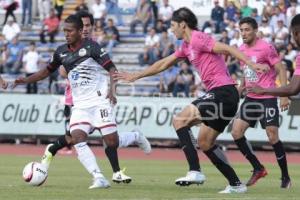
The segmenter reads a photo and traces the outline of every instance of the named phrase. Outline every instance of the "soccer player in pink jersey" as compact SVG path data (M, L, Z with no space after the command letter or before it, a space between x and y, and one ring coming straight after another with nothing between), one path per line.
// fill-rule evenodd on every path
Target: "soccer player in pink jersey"
M252 87L248 88L248 92L257 93L255 94L269 95L282 96L282 97L286 96L290 96L298 94L300 91L300 53L299 53L296 58L296 68L293 75L292 79L288 85L277 88L265 88L257 86ZM299 50L300 46L300 14L296 14L298 15L294 16L291 22L290 26L293 38Z
M242 153L251 164L253 167L253 172L251 177L246 184L248 186L254 185L259 179L267 175L267 171L255 155L250 144L245 137L246 130L250 127L254 128L258 120L264 130L265 128L270 143L274 149L278 164L281 170L281 188L289 188L291 184L291 181L289 176L286 157L282 142L280 141L278 133L279 121L279 111L277 103L277 97L270 95L262 95L249 92L240 107L239 113L233 124L232 135L236 144ZM266 73L257 73L241 62L241 69L243 70L244 74L240 88L244 88L253 85L263 86L267 88L276 88L276 76L279 75L281 85L286 85L287 82L286 71L276 50L273 45L257 37L258 25L255 19L249 17L245 17L239 21L240 29L244 44L239 47L239 50L255 62L270 65L270 70ZM289 103L288 98L284 97L280 99L280 106L282 112L288 109Z
M189 165L189 170L186 176L180 178L175 181L176 185L184 186L192 184L201 184L205 181L206 177L201 171L198 157L196 147L192 141L190 128L194 125L201 124L198 140L199 146L216 167L228 180L229 184L221 193L243 193L247 191L247 187L242 183L227 160L225 155L221 149L214 143L219 134L223 132L225 128L234 116L238 107L239 95L234 82L230 76L222 54L225 53L233 56L259 71L263 71L267 66L254 63L238 50L225 44L216 41L210 36L202 32L197 30L197 19L193 12L184 6L173 13L171 24L171 30L178 39L183 39L183 43L179 49L173 54L156 62L151 66L141 72L133 73L119 72L114 75L115 79L129 81L134 81L143 77L154 75L171 67L180 59L187 59L193 64L207 88L207 94L197 99L187 106L173 118L173 125L179 138L181 145Z

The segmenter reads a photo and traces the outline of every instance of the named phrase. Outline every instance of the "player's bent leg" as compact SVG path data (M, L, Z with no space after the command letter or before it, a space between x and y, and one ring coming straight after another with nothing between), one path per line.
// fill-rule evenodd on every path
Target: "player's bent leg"
M109 160L112 167L113 171L112 181L118 183L129 183L133 180L128 176L124 174L125 170L120 170L119 162L118 157L117 149L119 144L119 140L118 135L116 131L116 127L113 131L115 132L110 133L111 129L109 130L102 128L101 131L103 135L103 139L106 145L105 152Z
M88 134L91 130L91 126L87 125L78 125L73 127L73 129L71 129L72 141L74 145L74 147L77 153L78 159L84 167L93 177L93 183L89 188L89 189L100 188L106 188L110 186L109 182L106 179L102 173L97 163L96 158L94 154L86 142L87 138L87 132Z
M241 119L235 119L233 125L232 132L231 132L235 142L239 149L248 161L249 161L253 168L251 177L250 178L247 182L246 184L247 186L251 186L255 184L258 180L264 177L268 174L267 171L264 166L260 163L258 159L255 155L251 145L244 135L245 131L249 127L249 123Z
M201 131L201 135L199 132L199 138L198 142L200 147L206 155L216 167L224 176L228 181L230 185L226 187L225 190L224 190L219 193L243 193L247 191L247 187L243 184L241 182L234 170L230 165L225 155L221 149L215 144L215 141L218 135L219 135L219 131L214 130L214 129L203 124L202 124L200 129Z
M280 187L286 189L290 188L291 186L291 180L289 175L288 170L286 155L282 142L279 139L278 131L278 127L276 126L267 126L266 129L267 134L270 142L271 143L275 153L278 165L279 165L281 172L281 183Z
M173 118L173 125L176 130L178 136L180 141L180 144L184 152L189 165L189 170L186 175L175 180L175 184L181 186L188 186L192 184L203 184L206 178L204 174L201 171L199 160L197 152L197 143L190 129L190 124L201 121L200 114L197 107L192 104L187 106L179 113Z

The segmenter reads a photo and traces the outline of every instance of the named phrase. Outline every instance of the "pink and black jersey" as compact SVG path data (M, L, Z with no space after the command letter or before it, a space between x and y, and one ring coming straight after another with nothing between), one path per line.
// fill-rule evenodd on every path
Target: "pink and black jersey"
M191 39L189 43L184 41L180 48L175 51L174 55L178 58L187 58L193 65L197 70L200 76L208 91L214 88L226 85L234 85L235 83L229 74L226 64L222 55L217 54L212 51L213 47L214 47L215 41L212 37L205 33L198 31L194 30L192 33Z
M74 106L75 107L85 108L103 104L109 104L109 99L106 98L108 90L108 84L107 77L103 73L103 68L105 69L110 66L111 61L107 53L101 48L99 44L91 40L84 40L81 45L78 49L73 51L69 48L67 44L62 45L58 47L53 56L52 60L47 68L51 73L58 69L60 65L63 65L68 74L68 79L70 82Z
M276 50L273 45L263 40L258 39L254 45L250 47L246 44L243 44L239 49L249 58L256 63L263 64L267 64L271 69L266 73L259 73L255 71L248 66L241 62L241 67L243 70L245 78L245 87L249 87L257 85L264 88L276 88L276 71L274 65L282 61L281 60ZM261 95L252 93L248 93L247 96L251 98L262 99L270 98L274 98L274 96L266 95Z

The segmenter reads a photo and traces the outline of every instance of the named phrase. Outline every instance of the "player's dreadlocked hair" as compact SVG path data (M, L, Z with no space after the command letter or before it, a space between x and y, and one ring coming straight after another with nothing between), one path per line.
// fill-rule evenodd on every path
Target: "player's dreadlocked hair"
M172 19L172 21L178 22L179 23L183 21L186 23L189 28L193 30L197 30L198 28L198 23L197 18L193 12L189 9L185 7L183 7L173 12Z
M83 29L83 23L81 19L78 15L74 14L71 15L70 15L65 19L65 23L71 23L75 25L76 29Z

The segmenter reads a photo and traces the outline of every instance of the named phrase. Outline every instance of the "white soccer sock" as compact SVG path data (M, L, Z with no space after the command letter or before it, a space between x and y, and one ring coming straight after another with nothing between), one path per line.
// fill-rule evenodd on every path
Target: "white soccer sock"
M78 157L78 159L88 172L95 178L103 177L103 176L99 167L97 163L96 158L94 154L86 142L82 142L77 144L73 146L76 150Z
M134 131L130 131L132 132L120 132L118 133L119 137L119 148L124 147L126 147L133 144L137 142L138 136L138 132Z

